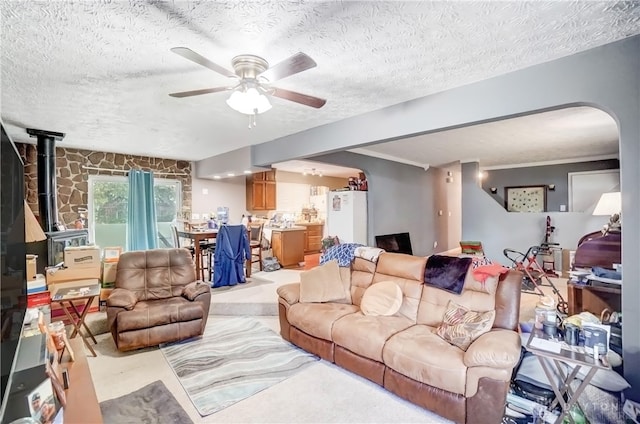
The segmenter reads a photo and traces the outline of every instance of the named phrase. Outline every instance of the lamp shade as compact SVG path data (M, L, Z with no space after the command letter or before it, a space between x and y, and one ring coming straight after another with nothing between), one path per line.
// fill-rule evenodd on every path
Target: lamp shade
M25 201L24 203L25 225L25 242L29 243L32 242L44 241L47 238L42 228L38 222L36 218L31 209Z
M249 115L261 114L267 111L272 107L267 97L263 94L259 92L256 88L251 87L244 90L237 90L233 92L227 101L227 104L233 109L241 113Z
M602 194L592 214L593 215L597 215L610 216L614 214L619 214L621 211L621 192L608 192Z

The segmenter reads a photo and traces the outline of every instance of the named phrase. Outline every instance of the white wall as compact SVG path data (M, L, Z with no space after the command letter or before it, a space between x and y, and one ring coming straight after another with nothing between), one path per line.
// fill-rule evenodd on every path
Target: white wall
M199 214L209 214L215 211L218 206L225 206L229 207L230 223L240 223L242 215L246 213L246 179L243 175L238 177L216 180L192 178L192 213Z

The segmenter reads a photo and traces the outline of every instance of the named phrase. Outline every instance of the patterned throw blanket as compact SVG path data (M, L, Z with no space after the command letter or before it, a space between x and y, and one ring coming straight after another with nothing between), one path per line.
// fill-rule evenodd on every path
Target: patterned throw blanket
M320 258L319 263L321 265L332 260L337 260L339 267L349 267L352 261L355 256L354 253L357 248L363 246L363 245L355 243L344 243L342 244L335 245L329 248L322 254Z
M432 286L444 290L458 294L462 292L467 272L472 261L472 258L463 258L437 255L433 255L428 258L425 271L424 284Z

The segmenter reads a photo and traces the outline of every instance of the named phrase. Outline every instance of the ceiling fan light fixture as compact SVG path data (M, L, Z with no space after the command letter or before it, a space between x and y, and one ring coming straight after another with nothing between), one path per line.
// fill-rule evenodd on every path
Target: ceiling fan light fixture
M247 89L242 88L235 90L227 100L227 104L233 109L243 114L250 115L254 115L263 113L267 111L272 107L267 96L261 93L254 87L245 88Z

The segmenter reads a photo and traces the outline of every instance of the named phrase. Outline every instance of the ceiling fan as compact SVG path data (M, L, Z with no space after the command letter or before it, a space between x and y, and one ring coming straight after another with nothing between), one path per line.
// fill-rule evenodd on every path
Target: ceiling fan
M173 47L171 51L189 60L227 77L237 79L237 84L230 86L209 88L182 92L170 93L172 97L181 98L225 91L234 91L226 103L232 108L240 112L254 117L253 125L255 126L255 116L272 108L267 96L273 96L315 108L320 108L326 103L325 99L312 96L293 91L272 87L271 83L317 66L313 59L304 53L300 52L270 67L267 61L259 56L247 54L240 55L233 58L231 64L234 70L233 72L211 61L190 49L185 47Z

